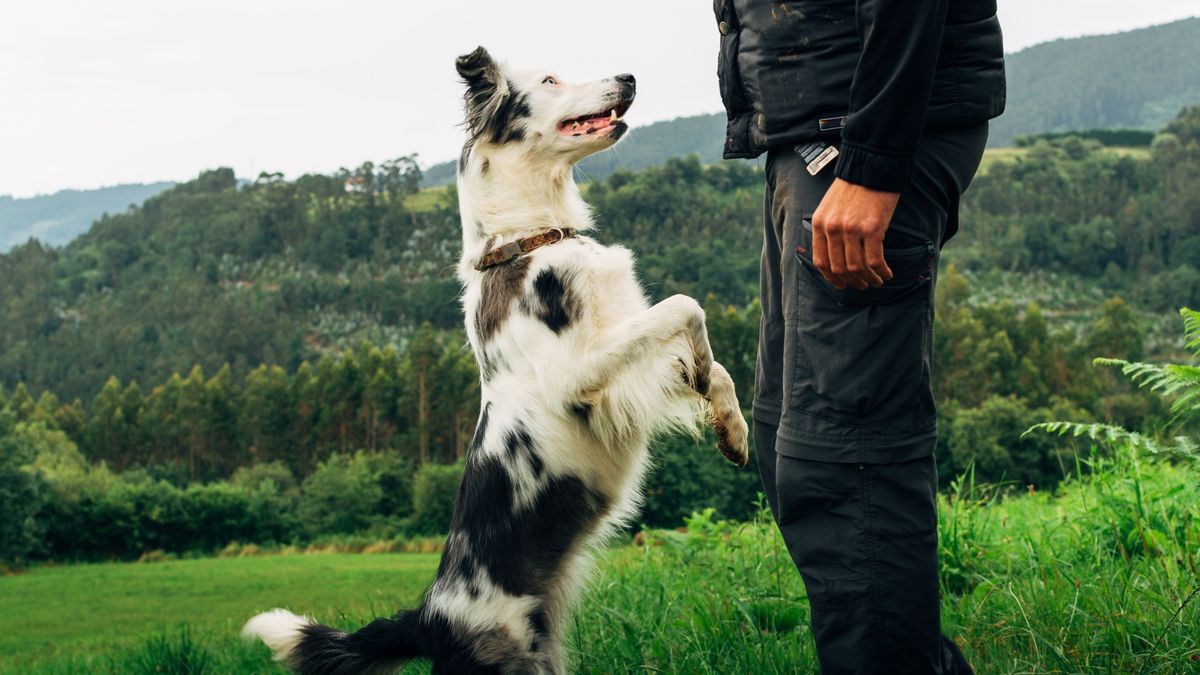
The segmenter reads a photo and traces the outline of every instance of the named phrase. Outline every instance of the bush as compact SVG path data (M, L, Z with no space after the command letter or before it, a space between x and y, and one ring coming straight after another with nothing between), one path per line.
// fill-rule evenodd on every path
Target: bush
M180 524L180 531L186 534L186 540L177 542L173 550L215 550L233 541L268 543L287 541L293 536L296 526L291 499L280 494L276 486L268 480L252 489L224 483L191 486L183 492L182 509L186 521Z
M368 461L373 471L377 474L381 495L376 512L382 517L390 519L398 519L410 516L413 508L413 497L414 467L410 461L396 453L382 453L369 456Z
M1022 435L1030 426L1048 418L1084 414L1066 402L1056 399L1050 408L1035 408L1019 397L993 396L984 400L979 407L947 409L943 424L945 445L939 456L939 473L946 479L966 472L970 467L979 481L988 483L1015 482L1020 489L1032 484L1039 489L1051 489L1076 468L1073 449L1050 437Z
M413 480L413 509L411 524L413 531L421 533L446 533L450 527L456 495L463 476L464 467L463 462L450 465L427 464L418 469Z
M297 531L293 499L280 493L273 483L265 481L252 489L223 482L180 488L162 480L151 480L139 472L118 476L101 466L84 472L61 475L49 484L49 496L37 518L46 526L40 554L55 559L97 560L104 559L134 559L146 551L158 550L174 553L214 551L234 540L268 543L290 541Z
M366 528L371 523L383 496L378 474L374 469L368 456L360 452L353 455L334 455L321 464L303 483L298 515L305 529L310 535L325 534L350 534Z
M43 485L38 474L25 467L30 459L27 447L22 444L21 439L15 436L0 436L0 515L0 562L21 562L34 551L40 536L40 528L35 516L40 508L43 495Z
M291 494L295 492L297 486L295 476L289 467L281 461L277 460L271 462L255 464L251 466L238 468L231 478L231 483L237 486L251 489L255 489L264 483L269 482L275 485L278 491L283 494Z

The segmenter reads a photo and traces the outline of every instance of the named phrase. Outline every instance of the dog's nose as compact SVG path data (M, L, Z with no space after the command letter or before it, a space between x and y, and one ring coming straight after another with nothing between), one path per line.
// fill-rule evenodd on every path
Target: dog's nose
M636 80L634 75L627 73L615 75L615 80L632 88L636 87Z

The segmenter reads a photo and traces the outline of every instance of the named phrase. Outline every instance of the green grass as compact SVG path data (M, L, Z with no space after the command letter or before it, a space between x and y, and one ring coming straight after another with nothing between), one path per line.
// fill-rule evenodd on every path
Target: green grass
M1004 147L1000 148L990 148L986 150L979 170L980 174L986 173L994 164L1001 162L1011 162L1024 157L1028 154L1028 148ZM1139 160L1148 160L1150 156L1150 147L1106 147L1102 151L1119 156L1127 156Z
M432 210L435 207L444 199L449 192L449 186L438 186L440 187L425 188L408 197L405 203L408 208L415 212L423 212Z
M979 673L1200 673L1200 498L1194 469L1124 457L1099 463L1094 477L1069 480L1058 493L1007 497L964 480L942 502L943 628L961 644ZM343 628L354 628L373 617L414 603L433 573L437 556L414 554L309 555L48 567L0 580L0 671L12 673L222 673L281 672L261 646L241 643L235 635L242 622L257 610L282 604ZM689 520L686 532L649 532L646 546L622 545L600 555L597 576L574 619L567 645L576 672L765 673L816 672L802 585L773 527L764 518L752 524L719 523L702 513ZM405 673L429 672L427 664L415 663Z
M258 611L284 605L333 621L343 616L368 616L415 604L437 567L437 554L315 554L305 555L184 560L145 564L121 563L43 567L15 576L0 578L0 672L29 673L31 663L48 664L103 652L117 652L165 632L175 638L180 626L187 623L200 641L235 638L242 623ZM87 663L92 669L104 665L99 661ZM51 672L72 672L70 667Z

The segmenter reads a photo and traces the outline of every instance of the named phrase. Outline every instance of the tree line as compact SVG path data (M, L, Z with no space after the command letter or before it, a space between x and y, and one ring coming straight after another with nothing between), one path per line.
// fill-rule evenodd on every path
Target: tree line
M185 375L176 372L167 381L144 390L138 382L110 378L86 405L80 399L63 403L49 390L35 398L22 383L9 392L0 389L0 410L9 409L19 421L43 424L64 433L90 462L104 463L116 472L139 468L179 484L228 478L240 467L279 461L297 475L306 476L329 455L390 450L413 464L450 463L462 458L474 428L478 407L478 378L474 362L460 334L439 334L425 323L402 353L392 345L381 347L368 343L300 365L293 371L264 363L238 378L227 364L209 375L198 363Z

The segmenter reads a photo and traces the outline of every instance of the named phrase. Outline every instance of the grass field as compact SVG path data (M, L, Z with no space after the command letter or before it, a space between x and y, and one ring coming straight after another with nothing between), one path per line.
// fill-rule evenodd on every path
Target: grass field
M196 559L144 564L115 563L40 568L22 575L0 579L0 667L6 672L28 672L31 663L60 661L64 672L71 672L70 657L80 657L139 644L151 635L188 624L196 636L215 639L236 636L241 624L254 613L273 606L292 606L325 618L389 613L397 607L414 605L437 567L437 554L316 554L310 555ZM85 665L101 669L103 660Z
M1028 148L1005 147L1001 148L990 148L986 150L979 170L981 174L987 172L994 164L1002 162L1011 162L1024 157L1028 154ZM1150 156L1150 147L1107 147L1104 152L1119 156L1128 156L1140 160L1147 160Z
M406 201L406 206L415 212L422 212L431 210L439 204L449 194L449 188L445 186L425 188L411 195Z
M1200 501L1194 469L1127 458L1104 466L1091 479L1070 481L1059 493L1003 498L964 483L941 506L944 630L959 642L979 673L1200 673L1200 567ZM0 673L280 673L262 646L242 644L235 636L241 623L255 611L281 604L346 629L415 602L436 567L436 556L417 554L317 554L40 568L0 579ZM801 584L773 528L764 520L750 524L720 523L700 514L689 521L686 532L649 532L646 546L621 545L600 555L596 578L571 628L568 647L575 672L766 673L816 672ZM427 664L413 663L405 673L428 673Z

